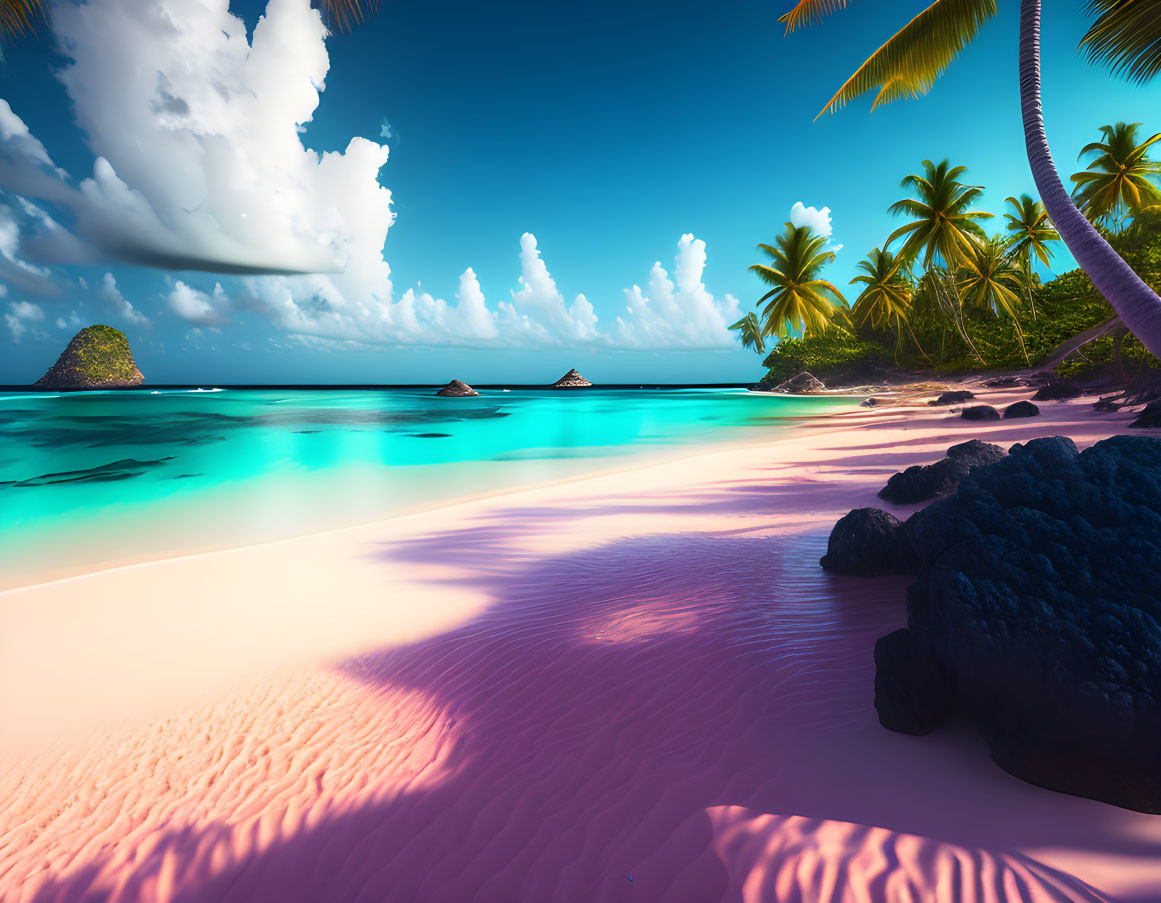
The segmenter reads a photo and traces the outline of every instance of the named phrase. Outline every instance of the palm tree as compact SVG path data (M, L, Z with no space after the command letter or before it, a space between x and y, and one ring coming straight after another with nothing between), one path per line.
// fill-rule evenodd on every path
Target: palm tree
M841 292L831 283L818 277L821 269L834 260L834 253L824 250L826 238L814 234L810 227L797 227L788 222L783 233L776 238L774 246L763 244L756 246L771 258L771 265L755 264L749 268L766 284L773 287L756 302L767 305L762 310L762 336L786 336L801 329L803 337L821 334L830 324L836 313L846 308L846 301Z
M1161 204L1161 191L1151 179L1161 171L1161 164L1148 159L1148 150L1161 136L1157 134L1138 144L1137 134L1141 124L1118 123L1100 127L1105 140L1087 145L1078 156L1078 160L1089 154L1096 154L1085 171L1072 175L1070 180L1076 183L1073 196L1081 210L1092 222L1107 224L1119 231L1123 229L1126 216L1138 214L1144 208Z
M1025 273L1012 252L1012 241L995 235L987 239L974 249L971 265L963 268L958 281L958 289L964 302L978 310L998 312L1002 310L1012 318L1027 362L1030 363L1024 343L1017 312L1020 302L1020 295L1026 291Z
M853 307L852 314L859 327L870 326L873 330L885 326L894 326L897 338L896 347L896 360L902 344L903 327L906 327L921 354L926 356L910 324L914 287L891 252L875 247L857 267L864 271L852 279L850 285L860 284L864 286Z
M0 0L0 31L12 38L21 37L27 33L35 30L37 23L47 18L47 9L45 0Z
M338 31L347 30L357 24L361 23L366 14L374 11L378 4L378 0L316 0L316 4L320 9L326 21L335 26Z
M1019 74L1026 147L1038 192L1053 223L1079 264L1129 328L1153 354L1161 356L1161 299L1127 264L1073 204L1056 170L1046 139L1042 112L1040 58L1041 0L1021 0ZM822 112L834 109L871 90L877 90L875 104L924 94L975 35L982 24L997 13L997 0L935 0L874 53L839 90ZM1091 0L1088 9L1099 17L1080 43L1092 60L1109 65L1114 72L1144 83L1161 71L1161 0ZM846 6L846 0L801 0L782 18L789 32Z
M971 205L982 193L982 188L965 185L957 180L966 170L964 166L951 167L946 159L937 165L928 160L923 160L924 175L908 175L901 182L901 187L913 189L919 198L901 200L888 209L894 215L907 214L914 220L894 231L886 242L888 247L898 238L907 237L897 257L902 261L916 260L923 252L923 269L929 269L934 262L941 262L953 269L971 259L971 251L986 235L976 221L989 218L993 214L970 210Z
M765 343L760 324L755 313L750 312L728 328L732 330L739 330L743 348L753 348L759 353L765 353Z
M1012 235L1013 243L1010 250L1024 265L1029 305L1034 320L1036 315L1033 297L1032 259L1033 255L1045 266L1050 268L1054 253L1047 243L1061 240L1042 205L1026 193L1019 196L1005 199L1015 212L1006 213L1007 229Z

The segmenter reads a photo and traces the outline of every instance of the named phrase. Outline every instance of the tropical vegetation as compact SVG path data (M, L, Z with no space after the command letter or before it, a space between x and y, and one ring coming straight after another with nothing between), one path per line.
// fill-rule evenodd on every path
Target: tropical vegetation
M773 246L759 245L777 258L773 267L751 267L772 289L757 300L761 315L752 312L734 325L747 347L766 353L753 338L782 337L766 359L767 381L780 381L806 369L820 378L873 379L876 371L893 366L916 370L951 371L1062 363L1065 370L1113 363L1128 375L1132 367L1161 365L1139 340L1127 335L1124 323L1083 269L1051 277L1059 236L1044 206L1027 194L1008 197L1002 220L979 208L984 188L966 183L966 167L924 160L920 171L901 180L913 195L890 206L886 213L906 219L856 265L858 272L849 283L860 291L849 310L838 292L811 305L811 315L793 321L788 297L807 285L830 285L821 277L834 258L824 238L788 225ZM1113 250L1152 286L1161 286L1161 205L1134 202L1110 217L1104 208L1089 208ZM1142 147L1129 126L1137 181L1132 198L1150 198L1161 180L1161 167L1150 158L1151 141ZM1126 130L1116 125L1099 129L1106 140Z
M1161 354L1161 298L1118 254L1106 238L1075 204L1065 189L1049 151L1042 114L1040 56L1041 0L1020 0L1019 80L1026 149L1040 198L1053 225L1077 261L1125 324L1154 354ZM868 57L825 106L822 112L834 111L867 92L875 92L873 105L924 95L977 34L982 24L997 14L997 0L935 0ZM1106 65L1116 74L1141 82L1151 80L1161 69L1161 0L1091 0L1087 7L1096 20L1079 44L1093 61ZM1120 155L1119 162L1134 164L1139 147L1134 134L1128 135L1113 126L1105 133L1107 150L1092 148L1098 155L1092 175L1077 182L1081 195L1092 184L1096 206L1088 214L1108 203L1113 153ZM845 9L848 0L799 0L781 19L789 33ZM1128 194L1118 202L1123 208L1137 183L1122 178L1119 183Z

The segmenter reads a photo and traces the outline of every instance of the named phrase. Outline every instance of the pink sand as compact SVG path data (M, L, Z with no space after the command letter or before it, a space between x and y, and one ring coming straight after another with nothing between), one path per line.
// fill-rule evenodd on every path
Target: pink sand
M1078 402L1044 404L1044 417L1010 423L970 424L936 408L851 409L761 448L735 449L290 541L151 563L0 593L0 898L6 901L407 901L504 903L562 901L1001 901L1161 899L1161 819L1031 787L999 771L973 734L953 730L918 739L884 731L872 711L873 643L905 620L902 579L864 580L827 575L816 566L832 523L849 508L871 504L888 474L973 436L1004 443L1063 433L1084 444L1124 429L1127 415L1096 415ZM1018 390L991 393L1002 403L1023 395Z

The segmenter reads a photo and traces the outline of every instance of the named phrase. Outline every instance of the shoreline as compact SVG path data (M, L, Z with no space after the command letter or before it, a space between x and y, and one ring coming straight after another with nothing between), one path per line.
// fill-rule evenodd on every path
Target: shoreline
M936 460L952 444L976 437L1006 445L1040 435L1069 434L1082 446L1126 429L1130 413L1096 414L1085 399L1045 403L1036 419L980 424L919 403L835 411L768 441L506 492L400 517L258 545L148 562L0 592L0 790L11 803L0 814L0 895L23 901L107 893L110 900L382 899L399 900L566 899L584 887L586 900L689 900L772 901L794 891L812 900L839 879L870 894L893 887L927 900L1000 900L1013 891L1046 900L1145 900L1161 882L1161 819L1031 787L998 770L977 739L950 730L917 739L883 731L870 708L873 641L903 623L905 578L840 578L817 568L831 525L850 508L874 505L904 517L919 506L890 506L874 497L892 471ZM1019 388L981 390L973 403L1001 403L1031 394Z

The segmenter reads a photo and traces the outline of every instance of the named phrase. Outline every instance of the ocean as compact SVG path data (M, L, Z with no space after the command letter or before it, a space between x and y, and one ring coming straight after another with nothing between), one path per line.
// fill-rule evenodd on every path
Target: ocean
M132 562L265 541L366 522L471 497L686 454L694 447L765 442L792 420L850 403L849 399L780 397L733 389L684 389L488 390L476 398L438 398L428 387L377 389L165 389L54 394L0 390L0 589Z

